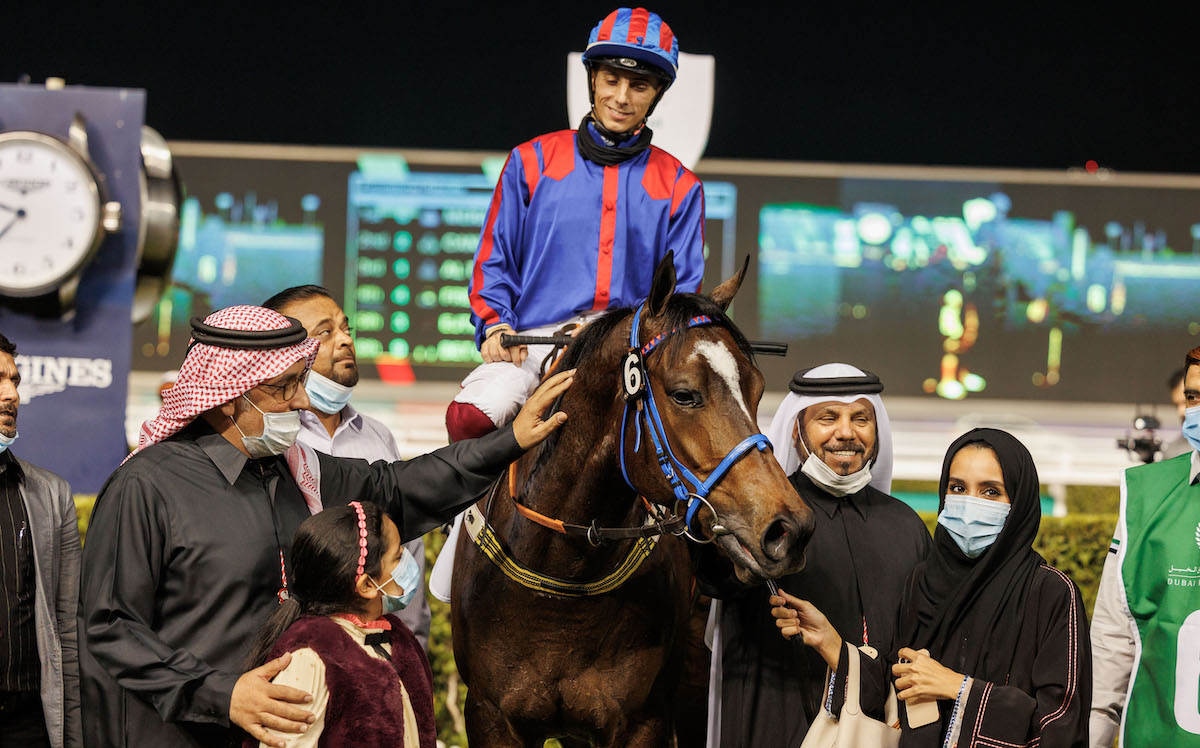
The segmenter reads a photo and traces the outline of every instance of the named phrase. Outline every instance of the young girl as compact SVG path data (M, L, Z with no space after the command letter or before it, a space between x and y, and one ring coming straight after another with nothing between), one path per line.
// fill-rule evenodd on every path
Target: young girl
M396 525L376 504L356 501L346 506L328 508L305 520L299 527L292 549L293 580L289 596L259 632L247 664L249 670L290 651L290 664L272 680L312 694L311 710L317 719L301 736L271 732L290 748L313 746L372 745L434 748L435 735L431 669L419 644L412 633L390 613L404 608L420 589L419 566L402 545ZM246 738L245 748L265 744Z

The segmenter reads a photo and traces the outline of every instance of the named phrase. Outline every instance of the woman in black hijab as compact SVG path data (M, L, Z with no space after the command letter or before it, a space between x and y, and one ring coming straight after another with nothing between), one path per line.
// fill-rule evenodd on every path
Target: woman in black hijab
M940 482L941 501L932 554L911 574L901 602L896 641L907 644L875 662L863 657L861 696L863 710L881 719L890 670L898 697L903 701L901 746L984 746L996 748L1086 746L1091 687L1090 639L1081 595L1073 582L1031 550L1040 522L1040 493L1037 472L1028 450L1012 434L992 429L974 429L953 442L946 455ZM786 638L800 633L806 643L816 648L836 672L827 706L837 715L844 697L846 658L841 658L842 640L818 609L787 594L771 599L778 625Z

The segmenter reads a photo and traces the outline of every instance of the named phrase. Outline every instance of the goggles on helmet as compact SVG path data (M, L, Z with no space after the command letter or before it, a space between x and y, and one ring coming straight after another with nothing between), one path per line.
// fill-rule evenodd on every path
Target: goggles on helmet
M642 8L619 8L611 13L592 29L583 57L584 64L591 70L593 65L602 63L624 70L654 75L665 80L668 86L675 79L678 68L679 44L671 29L657 14Z

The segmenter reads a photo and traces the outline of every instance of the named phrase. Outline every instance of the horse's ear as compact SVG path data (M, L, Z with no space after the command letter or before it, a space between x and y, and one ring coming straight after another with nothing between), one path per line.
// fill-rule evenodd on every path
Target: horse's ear
M673 260L673 250L669 250L656 268L650 293L646 303L652 316L659 316L665 311L668 299L675 293L676 279L676 273Z
M745 277L750 259L749 255L747 255L739 272L723 282L719 285L709 294L709 298L717 304L724 311L726 311L740 287Z

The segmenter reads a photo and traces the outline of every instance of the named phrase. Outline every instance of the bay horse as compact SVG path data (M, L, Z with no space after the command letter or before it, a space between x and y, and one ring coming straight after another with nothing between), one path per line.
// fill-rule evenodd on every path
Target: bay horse
M683 669L694 567L685 536L703 543L714 541L743 582L759 582L795 572L803 565L803 548L814 526L811 512L793 489L757 427L757 408L764 386L747 341L724 313L745 276L746 265L709 295L676 294L672 253L657 267L648 300L638 309L613 309L585 326L556 366L578 370L559 406L569 419L551 438L514 464L486 498L467 511L456 551L451 594L453 642L458 669L467 686L466 726L471 748L539 747L552 736L567 746L670 746L674 730L673 699Z

